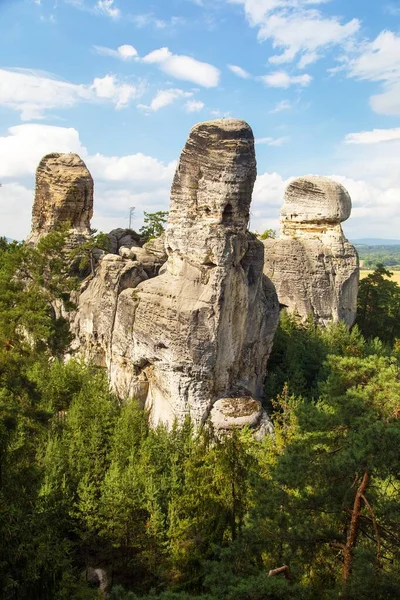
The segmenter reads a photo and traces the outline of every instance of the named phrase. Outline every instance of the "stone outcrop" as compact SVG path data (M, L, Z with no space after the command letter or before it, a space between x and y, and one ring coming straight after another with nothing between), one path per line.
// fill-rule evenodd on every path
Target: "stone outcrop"
M281 238L263 243L248 231L251 197L256 174L253 133L245 122L233 118L197 124L191 131L181 155L172 186L169 216L165 235L143 244L139 235L128 229L115 229L109 235L109 253L99 250L93 253L95 270L83 282L76 298L77 310L68 316L74 336L70 351L107 370L111 386L121 398L136 397L149 412L153 424L180 422L189 414L197 425L209 421L217 432L223 433L231 428L249 426L259 437L271 430L271 424L261 404L266 367L279 317L279 301L272 279L276 284L280 302L305 318L311 313L321 323L343 318L349 325L354 320L358 277L357 253L343 236L340 223L350 215L351 201L343 187L326 178L302 178L290 183L286 193L281 222ZM39 164L30 243L68 221L75 240L84 239L89 232L93 203L93 181L85 165L78 156L71 154L49 154ZM63 306L57 306L58 313L63 314Z
M290 311L305 319L310 315L319 323L325 325L331 321L343 320L350 326L355 322L356 312L359 270L357 252L344 236L340 223L349 218L351 211L351 198L343 186L326 177L309 176L296 179L289 184L285 194L284 204L281 211L281 231L279 239L268 239L264 241L265 253L264 273L271 278L276 287L280 304L287 307Z
M180 421L189 413L196 423L204 422L211 413L211 420L217 427L221 419L213 416L214 405L218 415L222 409L216 403L222 399L230 399L230 406L237 405L236 419L244 415L255 429L266 426L267 419L259 401L262 393L267 361L278 319L278 303L274 287L263 274L263 245L247 230L252 190L256 175L253 134L249 126L241 120L228 119L201 123L192 129L180 159L172 187L169 217L165 237L165 246L168 258L157 276L143 281L134 289L126 289L120 294L114 323L110 370L111 381L120 396L135 394L149 410L153 423ZM233 415L231 407L226 413L227 420Z
M78 155L70 153L66 154L52 153L43 157L39 164L36 174L36 183L35 196L32 217L32 227L27 242L35 244L43 236L54 230L61 224L70 223L72 232L77 237L89 234L90 222L93 212L93 179L85 164Z

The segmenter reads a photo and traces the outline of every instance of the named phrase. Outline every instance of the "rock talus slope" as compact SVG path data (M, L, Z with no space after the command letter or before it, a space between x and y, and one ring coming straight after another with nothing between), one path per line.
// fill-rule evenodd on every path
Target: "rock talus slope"
M38 166L36 174L36 183L35 196L32 217L32 227L27 242L35 244L43 236L54 230L61 224L70 222L72 233L79 235L89 234L90 222L93 212L93 179L85 164L79 156L71 153L67 154L53 153L43 157Z
M281 233L279 239L268 239L264 241L265 253L264 273L271 278L276 287L280 304L286 306L292 312L305 319L310 315L319 323L325 325L332 321L342 320L350 326L354 323L356 315L359 269L357 252L344 236L340 223L347 219L351 212L351 198L343 186L326 177L309 176L296 179L289 184L285 194L284 204L281 211Z

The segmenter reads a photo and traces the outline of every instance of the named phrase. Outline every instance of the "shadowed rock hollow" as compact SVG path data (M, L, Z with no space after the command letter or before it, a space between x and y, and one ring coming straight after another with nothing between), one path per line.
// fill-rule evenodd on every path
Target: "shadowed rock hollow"
M80 235L89 234L90 222L93 212L93 179L85 164L77 154L68 154L52 153L43 157L38 166L36 174L36 184L34 204L33 208L31 232L27 241L34 244L44 235L54 230L61 224L69 222L73 233Z
M289 184L285 194L284 204L281 211L281 233L279 239L268 239L264 241L265 251L264 273L274 281L280 303L305 320L310 314L318 322L324 325L331 321L344 320L349 326L354 323L356 315L359 269L357 252L344 236L340 223L349 218L351 211L351 198L343 186L326 177L309 176L296 179Z

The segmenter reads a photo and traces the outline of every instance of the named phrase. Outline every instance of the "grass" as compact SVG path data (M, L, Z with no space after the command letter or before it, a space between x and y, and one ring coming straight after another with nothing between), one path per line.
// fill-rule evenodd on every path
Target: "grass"
M391 280L396 282L399 286L400 284L400 271L392 271L393 273ZM366 277L374 271L370 270L362 270L364 269L360 270L360 279L362 279ZM387 269L390 271L390 268Z

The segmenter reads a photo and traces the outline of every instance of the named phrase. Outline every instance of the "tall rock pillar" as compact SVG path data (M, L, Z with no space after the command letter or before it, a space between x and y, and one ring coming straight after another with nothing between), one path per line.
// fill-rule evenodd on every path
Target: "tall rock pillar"
M82 159L76 154L68 154L52 153L43 157L38 166L36 173L36 182L35 197L32 216L32 227L27 242L35 244L43 236L54 230L63 223L70 223L72 235L84 235L89 233L91 219L93 212L93 180L90 173Z
M126 372L127 360L132 366L131 392L140 392L153 423L180 421L189 414L198 425L210 417L217 430L247 424L256 429L268 427L266 416L260 404L267 363L278 318L278 302L273 284L263 275L263 244L247 230L252 191L256 173L253 133L244 121L228 119L200 123L192 129L179 161L172 187L170 209L165 241L168 259L157 277L141 282L135 290L127 290L117 312L113 342L112 379L117 390L121 373Z

